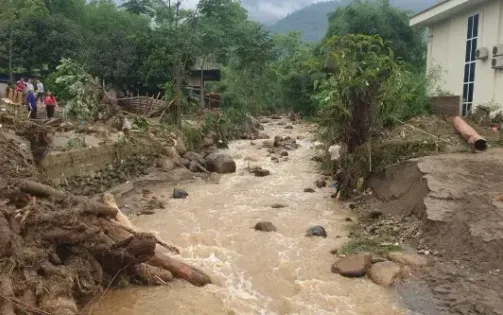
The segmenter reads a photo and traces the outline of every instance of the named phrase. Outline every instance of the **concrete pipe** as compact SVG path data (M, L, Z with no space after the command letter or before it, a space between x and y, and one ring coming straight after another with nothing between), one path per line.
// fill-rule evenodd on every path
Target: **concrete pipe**
M470 146L472 151L485 151L487 148L487 144L486 140L481 137L476 131L459 116L452 117L452 123L457 132L467 141Z

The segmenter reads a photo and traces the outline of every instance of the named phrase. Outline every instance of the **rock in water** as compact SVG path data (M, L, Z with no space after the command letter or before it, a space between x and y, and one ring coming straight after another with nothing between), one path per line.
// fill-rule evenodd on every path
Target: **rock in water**
M406 265L414 267L417 267L426 265L428 261L427 260L424 256L421 256L415 253L405 252L392 252L388 254L388 258L392 261L399 264Z
M185 199L189 194L185 191L181 189L177 188L174 188L173 193L173 198L178 199Z
M289 125L285 126L285 129L293 129L293 126L292 125Z
M255 225L254 229L258 231L269 232L275 232L277 231L276 227L271 223L273 222L259 222Z
M308 237L315 236L327 238L327 233L323 226L315 226L313 227L312 227L307 230L305 235Z
M305 187L304 192L309 193L313 193L316 191L312 188L306 188Z
M279 154L283 157L289 156L289 153L287 151L283 151Z
M315 185L319 188L327 187L326 186L327 184L325 180L317 180L315 183Z
M262 169L264 168L257 166L249 169L249 172L253 174L258 177L264 177L270 175L270 171L266 169Z
M360 253L345 257L334 263L332 267L332 272L337 273L345 277L363 277L371 266L371 254L365 253Z
M380 262L373 265L368 272L369 278L375 283L379 285L388 287L392 285L397 276L400 274L401 268L398 264L390 261L383 261L385 262Z
M277 204L273 204L271 207L275 209L284 208L287 206L283 204L275 203Z
M214 172L223 174L228 173L232 173L236 171L236 163L229 155L216 153L212 153L205 158L207 168L210 172Z

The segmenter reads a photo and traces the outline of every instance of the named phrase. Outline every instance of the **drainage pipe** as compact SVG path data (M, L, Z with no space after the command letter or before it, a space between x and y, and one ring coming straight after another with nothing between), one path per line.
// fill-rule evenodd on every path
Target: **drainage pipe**
M452 123L457 132L467 141L470 147L473 152L477 151L485 151L487 148L487 144L486 140L481 137L476 131L459 116L452 117Z

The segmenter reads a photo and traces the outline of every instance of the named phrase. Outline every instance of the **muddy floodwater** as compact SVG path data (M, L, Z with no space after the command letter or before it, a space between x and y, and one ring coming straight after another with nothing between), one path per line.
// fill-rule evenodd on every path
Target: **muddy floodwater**
M227 152L235 159L238 168L236 173L222 176L219 184L212 184L201 181L179 185L190 194L186 200L170 200L167 210L158 210L155 215L134 217L132 222L143 229L155 232L181 249L181 255L185 261L202 269L212 277L214 283L201 289L179 281L167 286L149 288L130 286L124 289L109 291L91 310L92 315L124 315L245 314L382 315L405 314L396 302L392 291L378 286L367 279L348 279L331 273L331 264L337 259L329 251L344 244L351 223L344 220L352 215L331 198L332 188L316 189L316 193L303 193L306 187L316 188L313 183L317 178L317 165L310 160L314 152L311 148L311 128L307 125L294 125L294 130L288 130L274 121L265 125L267 133L272 137L278 135L301 136L298 150L289 151L288 161L272 162L260 139L254 145L245 140L232 142ZM327 238L308 238L304 236L305 230L314 225L323 225L329 234ZM243 171L249 165L257 165L271 170L271 176L258 178ZM251 228L259 221L272 221L279 231L273 233L256 232ZM174 187L157 188L154 193L169 195ZM274 209L270 206L277 203L284 204L286 208Z

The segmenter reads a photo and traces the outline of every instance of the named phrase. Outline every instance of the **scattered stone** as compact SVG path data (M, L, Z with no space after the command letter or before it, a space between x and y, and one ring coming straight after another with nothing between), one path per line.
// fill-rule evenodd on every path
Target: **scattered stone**
M374 264L387 261L386 259L380 256L373 255L372 258L372 264Z
M178 199L185 199L189 194L185 191L181 189L177 188L174 188L173 193L173 198Z
M313 193L316 191L312 188L306 188L305 187L304 192L309 193Z
M371 211L368 215L369 218L373 220L377 220L378 219L383 215L382 211L378 210L375 210Z
M172 170L176 168L176 164L169 158L161 158L156 161L156 166L163 171L168 171Z
M149 189L145 188L143 189L142 190L142 194L145 195L151 194L153 192Z
M277 124L278 126L282 126L286 125L286 122L278 122Z
M282 137L278 135L276 137L275 135L273 142L273 146L275 147L279 146L280 142L282 142L284 140L283 137Z
M293 126L292 125L289 125L285 126L285 129L293 129Z
M259 121L259 123L265 124L270 122L270 120L266 118L261 118Z
M188 168L191 172L201 172L200 168L198 167L197 163L193 162L190 162Z
M277 204L273 204L271 207L275 209L284 208L287 206L283 204L275 203Z
M311 158L312 161L322 163L324 160L324 156L320 155L316 155Z
M189 151L184 154L184 158L190 161L190 162L194 162L206 168L206 163L205 159L201 155L197 153L192 151Z
M393 262L389 261L384 261L372 265L372 266L368 272L369 278L375 283L382 286L388 287L392 286L394 281L401 272L401 267L397 264Z
M274 226L272 222L259 222L255 225L254 229L258 231L269 232L276 232L277 230L275 226Z
M275 144L274 140L266 140L262 142L263 146L267 148L272 148L276 145Z
M329 252L333 255L337 255L338 253L338 249L333 249Z
M327 186L327 184L325 180L316 180L315 184L318 188L322 188Z
M271 119L276 120L282 119L281 118L281 116L277 115L273 115L272 114Z
M252 142L251 140L250 145L255 146L256 144L253 140Z
M320 226L313 226L307 230L305 236L308 237L316 236L318 237L322 237L326 238L327 237L327 233L324 227Z
M363 277L371 266L371 255L367 253L360 253L345 257L339 260L333 264L332 269L332 273L337 273L345 277Z
M140 213L140 214L145 215L151 215L155 214L155 211L152 209L143 209Z
M177 152L182 156L187 152L187 150L182 139L181 138L177 138L175 147Z
M278 163L279 161L277 157L271 157L271 161Z
M266 169L262 169L264 168L257 166L249 169L249 172L253 174L257 177L264 177L270 175L270 171Z
M188 167L190 163L190 161L184 158L180 158L179 161L180 165L185 166L183 167Z
M415 253L407 252L392 252L388 254L388 258L392 261L399 264L417 267L426 265L428 261L427 260L424 256L421 256Z
M287 151L283 151L279 154L283 157L289 156L289 153Z
M228 155L219 153L212 153L205 158L207 169L212 172L216 172L221 174L232 173L236 171L236 164L234 160Z
M332 199L337 199L338 197L338 192L334 192L331 196Z
M215 144L214 140L210 137L204 137L203 140L203 146L205 147L209 147L214 145Z
M351 218L347 217L345 219L346 222L353 222L353 220Z
M256 138L257 139L269 139L270 137L267 133L261 132L259 132Z

